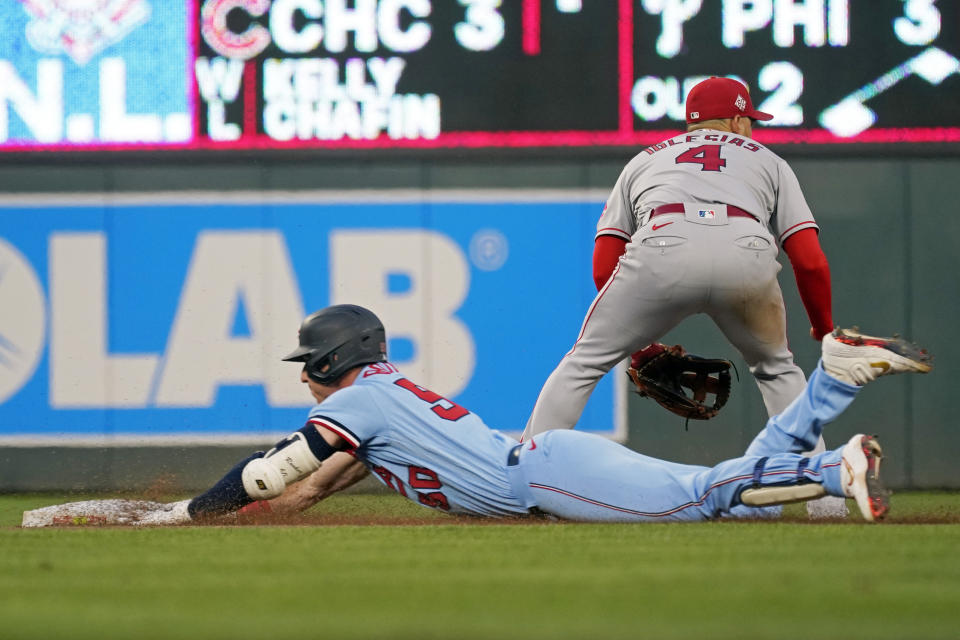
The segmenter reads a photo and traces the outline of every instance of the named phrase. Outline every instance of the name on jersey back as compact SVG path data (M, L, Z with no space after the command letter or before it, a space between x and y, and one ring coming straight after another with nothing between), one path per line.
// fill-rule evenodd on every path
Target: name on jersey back
M740 147L751 152L756 152L763 148L762 145L733 134L719 133L711 133L707 134L689 134L670 139L643 149L649 156L661 150L678 145L685 144L693 144L701 142L718 142Z

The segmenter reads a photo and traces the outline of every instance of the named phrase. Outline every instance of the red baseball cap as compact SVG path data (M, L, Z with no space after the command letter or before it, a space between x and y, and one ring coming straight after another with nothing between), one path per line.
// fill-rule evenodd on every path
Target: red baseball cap
M748 88L738 81L724 77L711 77L694 86L690 91L686 100L686 120L688 124L707 120L731 118L738 115L749 117L755 120L768 121L774 117L770 114L754 109Z

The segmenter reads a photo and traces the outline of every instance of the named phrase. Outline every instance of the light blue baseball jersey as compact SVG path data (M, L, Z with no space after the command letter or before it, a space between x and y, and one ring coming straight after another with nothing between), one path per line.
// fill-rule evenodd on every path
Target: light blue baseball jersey
M416 384L405 377L391 363L376 363L364 367L353 385L338 391L310 411L309 423L327 428L345 440L356 457L363 462L391 489L419 503L452 513L497 516L527 514L527 509L515 498L506 469L507 456L517 441L489 428L479 417L445 398Z
M364 366L354 384L336 392L311 410L308 423L331 430L349 444L349 450L393 490L426 506L452 513L488 516L529 515L531 508L566 519L592 521L634 521L701 520L730 515L760 515L771 511L742 507L739 498L741 490L759 484L821 483L832 495L844 496L840 480L841 448L806 458L799 454L815 443L825 425L840 415L860 388L832 378L818 366L807 387L783 413L771 418L743 456L709 467L673 463L646 456L596 435L566 430L549 430L521 444L486 426L480 418L451 401L408 380L390 362Z

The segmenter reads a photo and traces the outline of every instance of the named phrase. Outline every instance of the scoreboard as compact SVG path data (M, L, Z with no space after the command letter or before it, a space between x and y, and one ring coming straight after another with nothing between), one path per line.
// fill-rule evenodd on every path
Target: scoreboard
M695 83L712 75L736 76L750 88L755 106L776 118L755 128L755 138L768 144L846 144L960 143L960 2L948 0L11 0L0 5L0 153L150 150L532 148L650 145L684 128L684 96Z

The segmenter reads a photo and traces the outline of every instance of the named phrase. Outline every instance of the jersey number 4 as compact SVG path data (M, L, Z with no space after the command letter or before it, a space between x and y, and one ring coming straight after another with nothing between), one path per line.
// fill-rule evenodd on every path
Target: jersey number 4
M719 172L726 164L726 160L720 156L721 145L701 145L687 150L676 157L675 162L677 164L685 163L702 165L700 171L714 171Z

